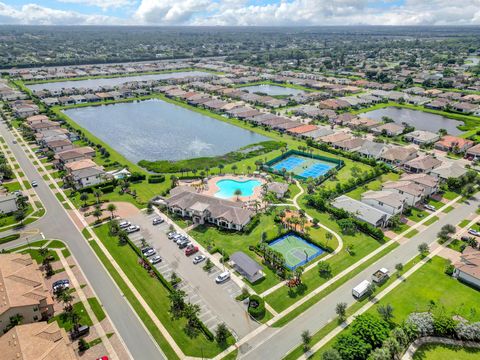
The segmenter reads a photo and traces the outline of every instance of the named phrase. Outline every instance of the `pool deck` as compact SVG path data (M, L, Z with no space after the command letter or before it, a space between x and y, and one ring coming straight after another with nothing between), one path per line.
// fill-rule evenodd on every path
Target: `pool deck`
M207 183L207 190L205 190L201 193L208 195L213 196L220 190L216 183L221 180L233 180L240 181L257 180L262 184L253 189L253 194L250 196L239 196L238 199L241 201L246 202L256 200L261 200L262 196L262 185L267 182L263 178L259 177L252 176L232 175L225 175L221 176L216 176L209 179ZM238 196L233 196L227 200L236 201Z

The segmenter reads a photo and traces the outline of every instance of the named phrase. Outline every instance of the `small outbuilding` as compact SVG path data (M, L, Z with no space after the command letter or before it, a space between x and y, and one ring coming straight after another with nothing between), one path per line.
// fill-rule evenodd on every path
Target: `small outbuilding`
M262 266L257 263L244 253L239 251L235 253L230 256L230 262L233 268L239 272L243 276L251 283L253 283L263 278L264 274L262 271Z

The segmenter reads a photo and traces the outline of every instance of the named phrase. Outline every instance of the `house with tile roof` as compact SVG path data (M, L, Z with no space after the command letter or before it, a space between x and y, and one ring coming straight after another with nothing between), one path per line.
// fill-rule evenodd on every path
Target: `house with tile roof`
M474 248L468 245L461 254L460 261L455 264L455 268L453 276L460 280L477 288L480 289L480 250Z

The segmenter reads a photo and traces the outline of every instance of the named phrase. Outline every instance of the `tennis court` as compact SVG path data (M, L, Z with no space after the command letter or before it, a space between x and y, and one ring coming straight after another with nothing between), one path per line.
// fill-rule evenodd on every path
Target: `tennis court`
M310 177L317 178L328 173L328 171L336 166L336 164L314 158L306 157L299 155L291 155L271 165L272 169L280 172L284 170L288 172L292 172L296 175L305 179Z
M321 248L307 241L296 234L290 233L279 238L270 243L269 246L283 255L285 260L285 266L290 269L293 270L298 267L304 265L324 252Z

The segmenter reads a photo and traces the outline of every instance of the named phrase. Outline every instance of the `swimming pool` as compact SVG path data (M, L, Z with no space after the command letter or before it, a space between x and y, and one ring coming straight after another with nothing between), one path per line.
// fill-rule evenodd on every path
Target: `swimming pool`
M242 181L230 179L224 179L216 182L216 184L219 189L214 196L219 198L228 199L234 197L236 197L235 193L236 189L241 191L241 196L245 197L252 196L255 188L261 185L261 182L258 180L250 180Z

